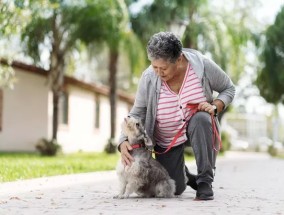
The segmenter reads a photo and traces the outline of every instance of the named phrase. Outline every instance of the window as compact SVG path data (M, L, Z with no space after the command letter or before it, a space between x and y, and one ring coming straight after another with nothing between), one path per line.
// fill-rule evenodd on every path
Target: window
M97 128L97 130L100 126L100 97L97 93L95 96L95 128Z
M3 113L3 91L0 87L0 131L2 131L2 127Z
M68 100L68 96L67 92L63 92L60 97L59 102L59 119L58 117L59 124L63 124L67 125L68 123L68 115L69 109Z

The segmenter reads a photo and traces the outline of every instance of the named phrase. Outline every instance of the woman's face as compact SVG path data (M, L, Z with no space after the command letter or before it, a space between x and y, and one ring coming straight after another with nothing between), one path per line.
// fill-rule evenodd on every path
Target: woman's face
M161 79L161 80L166 82L171 80L177 75L178 69L178 63L180 58L178 58L178 60L174 63L172 63L163 59L156 59L151 61L151 64L153 68L156 73Z

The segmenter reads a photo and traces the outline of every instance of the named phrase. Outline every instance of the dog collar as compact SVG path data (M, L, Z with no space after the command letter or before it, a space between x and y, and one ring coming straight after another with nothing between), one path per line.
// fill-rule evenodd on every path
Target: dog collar
M144 144L133 144L135 145L131 145L132 149L135 149L144 147Z

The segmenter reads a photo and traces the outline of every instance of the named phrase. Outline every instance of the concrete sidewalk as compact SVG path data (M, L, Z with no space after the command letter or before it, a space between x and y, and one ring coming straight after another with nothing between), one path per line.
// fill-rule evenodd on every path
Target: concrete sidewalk
M23 181L0 184L0 214L6 215L45 214L59 215L68 214L107 214L160 214L186 214L197 215L214 214L218 215L237 214L250 214L284 215L284 160L273 159L268 156L263 154L228 152L225 157L218 158L216 176L213 186L215 194L215 200L211 201L194 201L195 191L188 187L184 194L179 197L171 199L144 199L135 197L135 195L129 199L113 199L113 196L117 194L119 189L116 173L113 171L50 177ZM189 163L190 171L196 172L194 163Z

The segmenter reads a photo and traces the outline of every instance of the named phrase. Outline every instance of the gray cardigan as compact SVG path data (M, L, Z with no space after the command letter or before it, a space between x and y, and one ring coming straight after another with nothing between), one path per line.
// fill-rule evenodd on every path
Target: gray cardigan
M230 79L226 73L215 63L199 52L195 50L191 49L183 49L183 53L192 66L193 70L196 74L200 80L206 97L207 102L212 103L213 99L213 90L219 93L216 99L222 100L226 107L231 103L235 95L235 87ZM156 111L161 85L161 79L156 74L150 65L143 73L141 78L139 82L138 89L136 95L134 104L129 114L131 116L141 119L145 127L147 133L155 146L155 141L153 137L156 119ZM121 133L119 140L119 145L128 138Z

